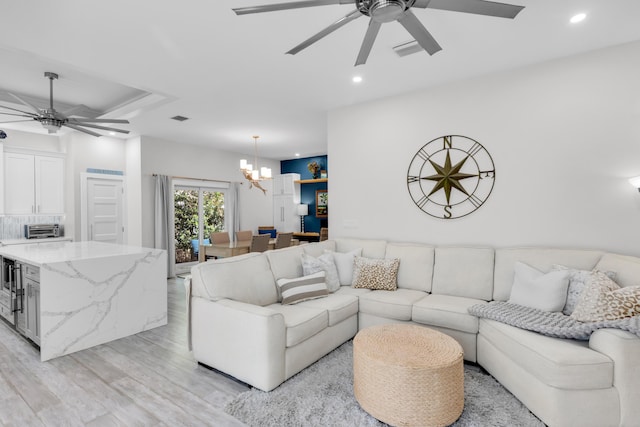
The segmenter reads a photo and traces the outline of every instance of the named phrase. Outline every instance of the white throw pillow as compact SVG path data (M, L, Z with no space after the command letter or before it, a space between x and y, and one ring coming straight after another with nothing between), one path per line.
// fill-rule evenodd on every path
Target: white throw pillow
M304 301L328 296L328 290L325 281L325 273L322 271L317 273L299 278L289 279L283 278L278 280L277 284L282 297L282 304L295 304Z
M566 315L571 315L575 309L589 281L593 271L574 269L562 265L556 264L552 266L552 270L558 271L560 270L564 270L568 271L568 275L569 283L566 303L562 311ZM615 272L608 271L604 274L612 280L615 280L616 274Z
M350 286L352 283L353 274L354 262L356 256L361 256L362 252L362 248L358 248L346 253L335 252L327 250L325 250L325 253L332 253L334 258L334 262L336 266L339 276L340 284L344 286Z
M568 286L569 282L568 277L568 271L564 270L550 272L545 274L530 266L521 262L516 262L514 267L515 275L510 297L508 302L549 312L558 312L562 310L566 303Z
M301 256L303 271L303 275L307 276L321 271L325 272L326 283L330 292L335 292L341 287L337 269L334 260L333 253L326 253L316 258L303 252Z

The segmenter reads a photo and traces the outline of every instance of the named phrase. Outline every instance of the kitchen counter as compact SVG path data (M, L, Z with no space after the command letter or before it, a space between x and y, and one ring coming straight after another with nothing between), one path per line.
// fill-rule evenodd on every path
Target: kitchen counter
M0 255L18 262L39 267L40 279L39 329L41 361L47 360L167 324L167 252L163 250L90 241L86 242L61 242L6 246L0 247Z
M66 241L71 242L73 239L70 237L52 237L50 238L40 238L28 239L24 238L18 239L4 239L0 241L0 246L18 245L29 244L38 244L56 242L61 242Z
M74 242L60 241L58 242L40 242L36 245L22 244L9 245L0 247L0 255L37 266L41 266L47 264L112 257L145 253L152 249L132 246L121 245L92 241Z

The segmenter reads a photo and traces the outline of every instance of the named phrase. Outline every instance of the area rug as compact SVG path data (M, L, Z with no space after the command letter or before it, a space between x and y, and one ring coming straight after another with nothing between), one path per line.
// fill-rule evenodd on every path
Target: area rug
M264 392L254 388L242 393L225 407L225 411L251 427L276 426L280 427L321 426L349 427L360 426L382 427L387 426L371 416L360 408L353 394L352 341L349 341L270 392ZM465 404L463 414L453 425L459 427L489 427L513 426L524 427L545 427L543 423L492 377L475 365L465 364Z

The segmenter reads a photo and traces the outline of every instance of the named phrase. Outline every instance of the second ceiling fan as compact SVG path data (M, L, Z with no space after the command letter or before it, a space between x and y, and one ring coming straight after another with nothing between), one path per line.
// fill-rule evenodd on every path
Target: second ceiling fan
M380 28L383 23L398 21L411 35L422 48L431 55L441 50L441 46L412 12L410 8L427 8L467 13L513 19L525 7L516 5L500 3L482 0L309 0L284 3L238 8L233 9L236 14L240 15L328 5L345 4L355 4L356 9L285 53L294 55L348 23L364 15L370 17L369 25L360 49L355 65L365 64L369 55Z

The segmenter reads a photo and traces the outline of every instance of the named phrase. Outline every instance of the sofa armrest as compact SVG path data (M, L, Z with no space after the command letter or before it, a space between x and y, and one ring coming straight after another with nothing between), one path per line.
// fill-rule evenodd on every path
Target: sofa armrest
M600 329L593 333L589 341L589 347L607 356L614 361L614 376L613 385L618 390L620 402L620 426L629 426L636 425L640 417L640 380L640 338L634 334L626 331L614 329Z
M196 360L202 363L224 372L265 391L272 390L285 380L285 347L286 329L283 315L268 308L226 299L215 302L203 298L193 297L191 303L191 318L193 353Z

